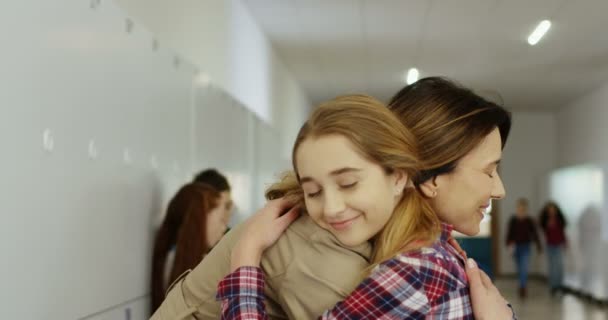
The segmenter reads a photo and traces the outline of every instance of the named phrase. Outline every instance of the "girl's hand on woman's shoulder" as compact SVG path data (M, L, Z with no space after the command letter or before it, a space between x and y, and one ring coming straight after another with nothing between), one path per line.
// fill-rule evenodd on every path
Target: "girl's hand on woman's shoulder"
M299 207L294 207L292 203L287 200L282 198L269 201L266 205L246 221L239 239L232 251L231 267L231 271L234 271L240 267L245 266L259 266L262 254L264 250L274 244L291 223L299 216Z

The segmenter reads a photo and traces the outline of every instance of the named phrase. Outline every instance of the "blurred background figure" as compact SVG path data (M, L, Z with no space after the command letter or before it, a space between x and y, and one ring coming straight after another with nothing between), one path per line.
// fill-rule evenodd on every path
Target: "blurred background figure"
M561 289L563 276L563 251L567 246L567 239L565 233L565 228L567 223L561 210L557 204L551 201L544 205L541 211L539 219L541 227L544 232L546 241L548 274L551 294L554 295Z
M232 210L232 203L229 184L226 178L215 169L210 169L201 172L195 177L194 181L182 187L170 201L167 210L164 220L156 234L152 262L151 285L152 294L151 303L152 313L162 303L168 286L187 270L195 267L221 238L227 230Z
M516 213L509 220L507 237L506 242L510 252L512 253L516 265L519 283L519 296L524 299L527 295L527 284L532 241L536 244L539 253L541 253L542 249L533 219L528 214L528 200L525 198L520 198L517 202Z
M197 174L194 179L193 182L206 184L210 186L220 193L220 197L218 205L222 211L222 215L225 215L226 221L230 221L234 207L234 203L232 199L231 188L227 178L217 170L212 168L210 168L202 171ZM226 231L230 230L228 228Z

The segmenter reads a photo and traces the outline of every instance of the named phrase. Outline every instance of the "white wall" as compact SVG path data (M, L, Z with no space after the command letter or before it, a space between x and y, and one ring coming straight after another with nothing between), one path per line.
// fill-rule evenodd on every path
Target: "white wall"
M582 289L594 296L605 299L608 295L608 254L608 213L607 209L608 193L605 186L608 185L608 150L605 146L608 133L608 86L607 82L580 98L567 105L557 113L558 141L558 165L561 167L591 164L604 169L604 188L603 207L599 209L599 220L589 226L588 222L581 219L570 221L569 232L593 239L594 246L588 246L578 254L569 254L569 258L579 256L581 261L567 261L571 265L578 266L577 270L586 270L585 274L579 274L579 278L584 280ZM585 282L594 284L592 286L584 285ZM559 203L559 199L555 199Z
M287 74L278 71L275 73L274 82L275 94L273 94L273 105L279 106L276 113L280 123L275 126L276 130L280 133L281 138L280 143L283 163L289 168L291 168L291 156L293 145L298 132L303 124L312 108L307 97L300 88L298 83Z
M174 1L156 0L114 0L131 15L157 35L161 42L175 49L195 63L201 71L207 74L215 85L229 93L232 97L258 114L263 120L268 122L281 133L282 155L284 161L288 161L293 140L300 126L305 120L311 106L308 98L300 86L275 53L270 43L241 1L235 0L178 0Z
M602 86L568 105L563 108L558 112L557 117L558 130L557 135L560 146L558 153L558 166L566 166L589 162L608 162L608 149L604 147L608 133L608 128L605 123L608 123L608 82Z
M172 48L191 61L202 71L208 74L216 84L221 87L231 89L230 73L228 71L231 57L230 52L230 39L228 30L230 30L230 12L226 0L176 0L172 1L160 0L113 0L116 4L125 10L128 15L155 35L159 40L161 46Z
M505 274L515 274L515 265L505 246L506 231L509 218L515 211L517 198L526 197L530 202L530 214L535 217L543 201L542 188L542 183L545 179L546 174L555 168L557 151L557 130L555 116L551 113L513 112L513 124L509 138L503 154L501 165L501 174L506 190L507 197L499 202L500 214L499 220L500 230L498 237L500 252L500 273ZM543 272L542 265L544 257L540 257L533 251L531 272Z
M178 69L173 66L173 54L167 50L151 51L151 36L137 27L130 33L125 32L125 18L119 9L108 3L94 10L85 2L73 0L56 2L20 1L1 5L0 16L3 26L0 31L3 42L0 105L0 143L3 147L0 211L4 218L0 228L3 258L0 268L4 276L0 312L2 319L76 319L118 304L133 308L133 315L141 313L146 304L151 236L155 219L163 209L165 198L178 181L183 181L190 164L189 123L191 80L195 70L184 62ZM43 150L43 132L48 129L52 136L53 150ZM89 141L95 141L96 157L88 155ZM130 163L123 160L125 148L129 149Z
M236 205L236 209L231 225L242 221L264 203L263 192L265 184L273 181L275 174L289 167L280 157L280 137L279 132L260 119L248 109L241 105L220 89L210 86L196 89L193 118L194 124L192 140L196 142L193 151L193 161L195 169L212 167L217 168L227 175L232 187L232 196Z
M128 23L126 14L111 2L66 0L50 2L26 0L0 3L0 36L3 40L0 80L0 144L4 151L0 160L0 193L3 197L0 207L3 219L0 229L0 248L3 254L0 272L4 275L0 306L0 319L147 319L149 270L152 234L165 209L167 201L181 184L191 179L194 172L206 166L215 166L227 172L235 188L234 195L240 213L248 213L259 200L258 177L267 177L273 169L282 170L278 155L281 151L279 132L260 119L236 100L217 87L200 87L195 80L197 67L183 59L178 63L173 52L165 44L154 50L154 36L141 25ZM53 141L53 148L43 148L44 131ZM264 146L264 155L257 154L257 146ZM95 142L90 154L90 140Z

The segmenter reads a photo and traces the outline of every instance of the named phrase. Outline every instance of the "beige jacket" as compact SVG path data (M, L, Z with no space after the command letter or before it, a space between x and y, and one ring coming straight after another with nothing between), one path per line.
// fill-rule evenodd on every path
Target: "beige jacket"
M319 227L307 216L303 216L294 222L274 245L266 250L261 262L261 266L266 276L266 309L270 319L314 319L343 299L352 291L361 280L363 269L368 266L372 247L367 243L354 248L344 248L331 233ZM229 273L231 251L241 231L240 225L227 234L194 270L177 280L169 289L166 299L150 320L213 319L220 319L220 303L215 300L216 288L219 281Z

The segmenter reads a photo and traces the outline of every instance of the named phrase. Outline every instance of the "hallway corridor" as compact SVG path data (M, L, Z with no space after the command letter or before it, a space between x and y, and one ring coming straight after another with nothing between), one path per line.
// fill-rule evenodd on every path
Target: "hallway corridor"
M608 308L588 303L573 295L567 294L559 294L554 297L551 297L545 283L533 280L529 282L528 297L524 300L520 299L517 294L517 283L515 279L497 279L496 284L507 300L511 302L518 315L518 320L608 320Z

